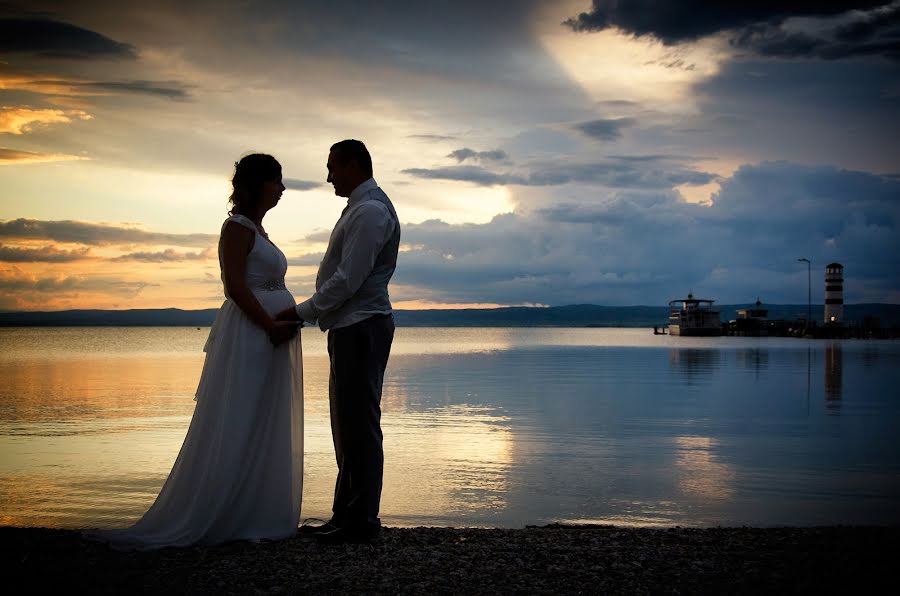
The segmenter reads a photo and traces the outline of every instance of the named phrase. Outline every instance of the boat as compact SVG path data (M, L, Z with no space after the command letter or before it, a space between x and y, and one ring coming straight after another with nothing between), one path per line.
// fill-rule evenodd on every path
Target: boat
M669 302L670 313L669 318L669 335L694 336L722 336L722 329L719 311L713 308L714 300L694 298L691 292L686 299L673 300Z
M758 298L755 304L755 308L740 309L736 311L737 318L729 323L729 334L733 335L748 336L767 336L769 333L769 328L768 309L763 308L761 302Z

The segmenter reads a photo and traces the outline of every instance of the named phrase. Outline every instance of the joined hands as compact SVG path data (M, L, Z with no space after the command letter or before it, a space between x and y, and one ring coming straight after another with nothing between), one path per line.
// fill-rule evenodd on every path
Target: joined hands
M292 321L284 320L275 320L267 330L270 342L277 347L282 343L293 339L297 334L301 326L300 322L296 320Z

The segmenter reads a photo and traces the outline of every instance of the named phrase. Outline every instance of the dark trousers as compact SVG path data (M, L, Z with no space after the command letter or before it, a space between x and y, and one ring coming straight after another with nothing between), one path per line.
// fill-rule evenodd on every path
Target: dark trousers
M333 521L336 525L375 528L380 526L379 512L383 473L383 437L380 425L382 386L395 328L392 315L376 315L350 326L329 330L327 341L330 360L329 392L331 423L338 470L333 507Z

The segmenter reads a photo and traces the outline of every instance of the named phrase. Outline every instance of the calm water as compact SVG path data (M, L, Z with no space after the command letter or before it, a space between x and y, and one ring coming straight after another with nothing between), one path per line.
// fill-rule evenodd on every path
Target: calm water
M382 521L389 525L453 525L514 527L558 521L650 525L732 525L899 524L900 512L900 342L854 341L835 342L772 338L672 338L641 329L456 329L400 328L397 333L383 400L386 463ZM152 502L178 452L191 415L207 328L25 328L0 331L0 524L59 527L122 526L136 519ZM329 518L335 468L328 419L325 335L307 328L304 332L306 447L303 517Z

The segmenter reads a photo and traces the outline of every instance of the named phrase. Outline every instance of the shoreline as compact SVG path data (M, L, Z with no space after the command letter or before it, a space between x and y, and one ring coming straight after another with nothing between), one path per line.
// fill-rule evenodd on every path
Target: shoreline
M0 527L3 568L18 593L55 591L101 593L343 593L661 593L665 594L694 593L871 592L893 579L893 547L900 539L900 527L839 526L755 528L647 528L552 525L520 529L420 528L386 528L373 543L324 547L305 537L258 543L238 542L212 547L171 548L147 552L120 552L82 538L76 530Z

